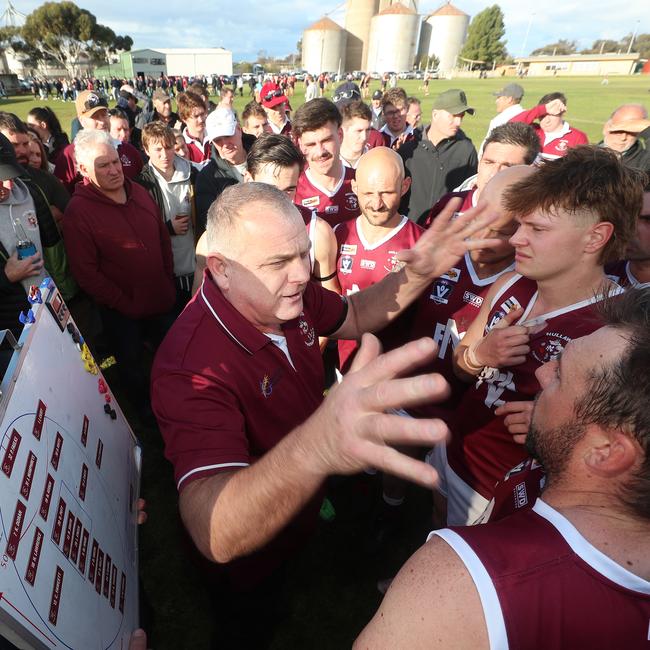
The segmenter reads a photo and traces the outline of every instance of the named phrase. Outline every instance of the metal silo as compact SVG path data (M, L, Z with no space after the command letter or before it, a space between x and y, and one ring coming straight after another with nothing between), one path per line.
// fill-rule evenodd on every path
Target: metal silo
M322 72L338 72L343 70L345 61L346 41L347 34L339 25L327 17L324 17L304 30L302 45L302 67L313 75Z
M426 24L430 26L430 39L427 48L426 43L422 43L422 52L430 56L435 55L440 61L438 68L441 73L447 74L457 67L457 58L467 37L467 31L470 19L468 15L447 2L425 19ZM422 30L424 35L429 30Z
M345 60L345 67L347 71L359 70L368 71L367 60L371 20L378 10L379 0L347 0L345 19L345 29L348 33Z
M420 18L414 9L397 2L385 9L372 19L368 52L368 69L381 73L390 71L399 72L412 69L415 57Z

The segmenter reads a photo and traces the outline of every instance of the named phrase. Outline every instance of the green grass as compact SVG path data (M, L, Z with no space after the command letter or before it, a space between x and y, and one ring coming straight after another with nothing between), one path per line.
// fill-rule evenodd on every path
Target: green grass
M601 85L601 77L526 78L520 81L526 92L523 103L526 108L532 108L545 93L561 90L568 97L567 121L586 132L591 142L601 141L602 125L616 107L624 103L637 103L650 104L650 78L646 76L631 77L611 77L607 86ZM467 135L477 144L483 140L489 122L495 114L495 108L493 92L514 79L511 78L435 80L430 81L430 95L425 98L419 81L401 81L400 85L411 95L421 98L425 123L430 112L436 94L450 88L461 88L466 92L469 102L476 110L476 115L465 117L463 128ZM24 119L31 108L46 103L39 101L34 102L30 96L21 96L0 101L0 109L14 113ZM70 122L75 114L73 102L64 103L50 99L47 103L56 112L65 130L69 131ZM297 93L290 99L294 110L304 102L304 90L302 84L298 84ZM248 88L244 88L244 98L236 97L235 108L240 114L248 100ZM380 86L376 80L371 86L371 91ZM335 86L330 87L330 96Z

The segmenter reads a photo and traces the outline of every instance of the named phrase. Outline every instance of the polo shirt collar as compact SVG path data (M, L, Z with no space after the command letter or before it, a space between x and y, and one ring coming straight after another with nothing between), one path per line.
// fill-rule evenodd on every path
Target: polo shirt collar
M201 303L203 308L229 336L232 340L250 354L257 352L267 345L272 344L271 340L244 318L225 298L210 276L207 268L204 273L203 281L200 287L198 299Z

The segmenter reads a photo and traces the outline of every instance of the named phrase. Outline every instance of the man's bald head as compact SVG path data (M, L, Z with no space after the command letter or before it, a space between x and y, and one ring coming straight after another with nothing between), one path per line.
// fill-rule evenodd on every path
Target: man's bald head
M611 114L610 118L611 122L615 123L632 119L648 119L648 111L642 104L626 104L619 107Z
M604 144L609 148L619 153L623 153L632 147L637 141L639 131L643 129L633 123L648 119L648 111L642 104L625 104L616 109L605 124L603 130Z
M480 201L489 205L488 209L504 216L499 218L498 222L508 222L512 220L512 216L507 214L507 211L503 202L504 193L514 184L522 180L535 173L536 167L525 165L518 165L507 168L501 171L492 178L487 184L481 194Z
M366 220L370 225L388 228L393 228L399 223L400 217L398 212L401 199L410 186L410 178L405 178L404 166L401 157L394 151L387 147L376 147L361 156L356 171L356 176L352 183L352 189L357 195L361 211Z

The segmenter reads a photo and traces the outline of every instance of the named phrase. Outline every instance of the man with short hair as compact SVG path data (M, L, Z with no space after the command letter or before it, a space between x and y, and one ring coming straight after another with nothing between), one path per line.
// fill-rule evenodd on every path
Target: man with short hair
M266 113L268 119L267 132L284 135L289 135L292 130L292 125L287 115L287 109L289 101L280 87L276 83L268 82L262 86L260 93L260 103L263 107Z
M394 87L384 93L381 100L382 112L385 120L385 124L380 131L383 136L385 146L397 149L407 141L413 139L413 126L409 124L406 118L408 109L406 92L401 88Z
M167 92L158 87L154 92L150 101L142 112L136 116L136 125L142 130L146 124L152 121L160 121L172 128L177 128L176 125L180 123L180 116L172 110L171 102L171 98Z
M347 103L339 108L342 118L341 130L343 135L340 148L340 158L345 166L355 169L362 155L369 150L368 137L371 130L371 122L372 116L370 108L361 100Z
M299 107L294 116L292 132L302 153L306 159L308 166L300 175L295 201L299 205L312 209L332 226L343 221L357 217L360 213L357 198L350 185L354 176L354 169L345 166L340 159L340 149L342 137L341 114L335 105L327 98L317 98Z
M220 107L214 110L208 117L206 125L206 137L208 143L212 143L213 151L211 159L199 173L196 182L196 236L200 237L205 230L208 210L214 201L227 186L243 182L246 166L246 156L255 140L254 136L243 133L233 112L227 108Z
M280 564L292 555L313 528L322 499L321 487L328 474L349 474L371 466L405 475L428 485L433 470L386 448L386 442L437 441L441 434L436 422L406 421L384 413L386 409L433 398L441 386L435 377L390 381L434 350L431 341L418 341L377 359L378 341L369 335L359 351L353 371L322 402L323 368L317 338L330 334L343 338L359 338L362 332L383 327L414 299L430 278L443 272L466 250L490 244L471 236L490 222L475 213L443 222L420 238L414 248L397 254L406 265L366 290L344 298L309 281L309 242L302 218L283 191L264 183L244 183L227 188L210 209L208 224L208 270L199 292L180 316L156 357L152 374L153 404L178 485L181 517L199 550L211 561L221 563L231 582L216 613L220 618L219 637L222 647L267 647L276 621L274 608L282 598ZM233 596L233 586L248 590L248 599Z
M486 139L496 127L506 123L513 117L523 112L524 110L520 103L524 95L524 91L523 87L515 83L510 83L494 93L497 115L490 121L486 135ZM479 150L479 158L481 156L485 141L485 139Z
M459 128L466 113L474 115L474 109L468 105L466 95L462 90L452 89L439 94L433 105L431 124L423 130L421 137L416 135L414 139L403 144L398 151L404 160L405 166L412 179L410 191L405 195L400 211L414 221L419 221L444 194L452 191L468 178L477 172L477 155L473 144Z
M119 155L106 130L84 129L75 138L75 155L84 183L79 184L66 210L63 222L65 242L71 269L80 286L99 306L106 333L118 363L118 371L128 396L142 417L150 417L148 402L148 382L141 366L144 334L150 332L155 342L160 340L173 320L172 309L176 296L173 280L173 260L169 235L156 205L145 189L125 178Z
M87 90L79 93L75 102L77 116L83 130L96 130L108 132L109 127L109 117L106 100L94 91ZM74 193L75 188L82 180L82 174L78 171L74 153L75 147L74 142L64 148L55 164L54 174L63 184L70 194ZM122 165L124 176L130 179L135 178L141 171L143 164L142 159L137 149L127 142L117 144L118 158Z
M120 108L114 108L109 111L109 133L112 138L120 143L130 142L130 137L131 129L129 125L129 118Z
M221 93L220 100L217 106L220 108L224 108L232 110L234 113L234 90L229 87L223 87Z
M177 101L179 116L185 127L182 132L183 136L188 147L191 162L202 164L208 162L210 155L210 140L206 136L206 129L207 107L205 102L201 96L191 91L187 91L178 95Z
M531 125L536 130L542 146L541 157L546 160L552 160L565 155L569 148L588 143L588 138L585 133L571 126L564 118L567 103L566 96L559 92L545 94L540 100L538 105L532 109L523 111L511 117L509 121L523 122Z
M421 122L422 116L421 101L417 98L412 96L407 99L407 108L406 121L411 126L414 131L420 131L421 133L422 127Z
M450 428L454 433L447 448L435 448L432 461L441 474L441 493L447 497L449 525L471 523L480 515L493 495L494 485L511 469L527 458L522 448L512 437L530 414L531 400L539 389L534 373L543 362L556 358L571 340L595 331L594 304L620 288L604 275L604 263L620 259L633 234L642 199L641 174L622 166L614 154L598 147L571 148L566 156L544 164L522 180L509 187L504 198L505 207L521 224L510 240L515 249L515 273L503 275L489 290L479 313L453 354L458 377L472 384L463 395Z
M251 101L246 105L242 114L242 129L244 133L251 135L257 138L261 136L264 132L268 131L267 125L268 121L267 115L263 107L255 101Z
M607 147L620 154L622 163L650 174L650 123L647 110L642 104L626 104L616 109L605 124L603 128L604 141L599 144Z
M541 496L528 507L503 520L483 525L434 531L425 545L406 563L392 584L375 616L356 641L354 648L473 648L480 650L497 647L524 648L547 647L643 649L647 644L647 630L650 617L650 557L647 552L650 523L649 429L647 416L650 337L650 289L631 290L608 306L603 327L568 344L559 359L550 360L536 370L541 390L537 397L526 445L547 471L546 485ZM520 501L527 495L519 490Z
M146 125L143 131L143 146L149 160L136 181L148 190L158 207L171 239L176 295L175 313L180 313L190 299L195 267L194 239L194 225L196 220L194 196L194 185L197 174L196 168L188 161L175 154L175 133L160 121L155 121Z

